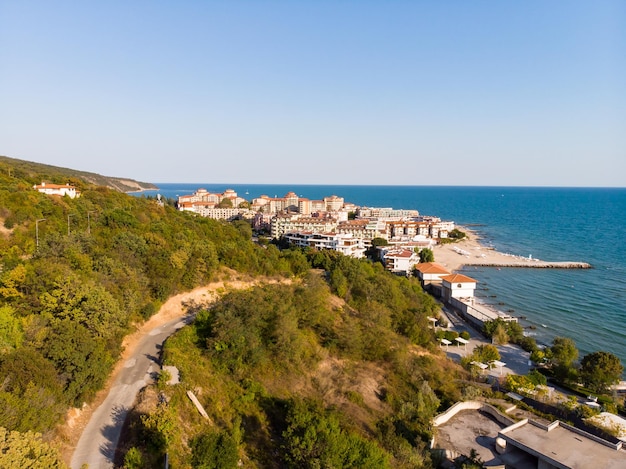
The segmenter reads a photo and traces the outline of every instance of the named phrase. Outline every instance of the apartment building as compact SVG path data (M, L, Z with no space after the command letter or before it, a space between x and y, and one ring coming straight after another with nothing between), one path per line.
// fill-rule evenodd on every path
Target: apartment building
M391 219L410 218L415 218L419 216L419 212L415 210L386 208L366 207L358 207L356 210L356 214L358 218L387 218Z
M275 239L279 239L284 235L291 232L306 232L327 233L336 232L337 222L336 218L330 217L308 217L301 214L281 214L273 217L271 223L271 236Z
M337 233L346 234L350 234L356 238L368 240L371 240L378 237L380 238L387 239L386 226L384 222L377 220L367 220L357 219L355 220L346 220L338 223L336 230Z
M238 208L240 204L241 204L247 201L243 198L238 196L234 190L228 189L223 193L211 193L202 188L190 195L178 196L177 206L180 211L190 211L198 213L203 210L214 208L224 200L229 200L230 202L231 208Z
M383 265L384 263L386 269L393 273L408 275L412 272L414 266L419 263L419 255L414 251L401 248L392 248L385 250L381 250Z
M291 232L284 235L283 239L287 240L291 245L302 247L307 247L320 250L332 250L337 251L347 256L358 258L364 257L365 249L364 244L362 239L358 239L349 234L327 233L299 232Z

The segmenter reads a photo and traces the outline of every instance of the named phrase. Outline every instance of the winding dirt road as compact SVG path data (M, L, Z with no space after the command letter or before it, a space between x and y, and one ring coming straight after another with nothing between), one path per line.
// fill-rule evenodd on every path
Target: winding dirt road
M105 388L91 405L85 407L77 416L70 416L62 432L69 441L69 445L75 447L69 463L72 469L80 469L86 463L90 469L108 469L114 467L113 462L124 421L129 411L133 407L138 391L153 381L154 376L160 369L159 357L162 346L166 339L176 331L193 320L195 313L188 313L191 305L207 305L216 300L222 292L248 288L263 283L273 283L265 278L263 281L255 280L244 280L217 282L170 298L161 308L158 313L145 323L134 333L126 337L123 344L124 353L118 362Z

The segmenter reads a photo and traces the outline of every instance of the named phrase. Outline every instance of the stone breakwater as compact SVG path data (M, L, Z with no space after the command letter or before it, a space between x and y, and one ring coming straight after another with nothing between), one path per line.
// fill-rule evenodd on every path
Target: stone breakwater
M500 252L480 244L479 238L471 231L467 229L468 237L456 243L438 245L433 247L433 252L436 262L442 265L451 271L456 271L463 266L507 268L533 268L556 269L588 269L593 268L591 264L579 261L547 261L535 258L530 255L526 257L513 254Z
M463 264L468 266L489 267L500 267L523 268L540 268L563 269L588 269L593 268L591 264L583 262L573 262L569 261L559 262L551 262L536 260L521 261L502 262L504 261L485 262L470 260L466 260Z

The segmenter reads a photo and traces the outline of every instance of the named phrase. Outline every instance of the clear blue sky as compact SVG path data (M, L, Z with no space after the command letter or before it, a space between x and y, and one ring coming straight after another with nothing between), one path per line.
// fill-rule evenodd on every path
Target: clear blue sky
M610 1L434 1L303 1L58 1L0 0L0 155L153 182L582 186L626 186L626 1Z

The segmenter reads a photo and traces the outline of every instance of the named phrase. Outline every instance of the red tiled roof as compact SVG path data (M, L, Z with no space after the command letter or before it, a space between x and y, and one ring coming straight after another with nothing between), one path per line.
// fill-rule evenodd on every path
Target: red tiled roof
M414 251L402 249L403 250L392 250L388 251L385 255L385 257L392 257L409 258L414 255L416 255Z
M68 184L59 184L47 183L43 183L40 185L36 185L35 187L37 190L42 189L60 189L65 188L70 189L74 189L74 186L72 186Z
M432 262L428 262L426 263L420 263L416 265L416 269L421 272L427 274L425 273L432 274L446 274L450 275L452 273L439 264Z
M471 278L467 276L460 274L452 274L445 277L441 277L443 278L441 279L451 283L477 283L477 280Z

